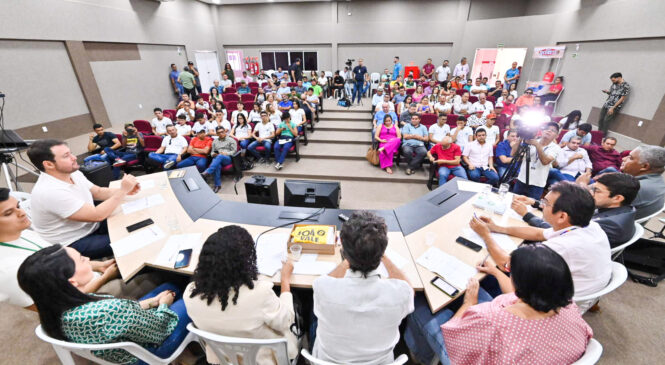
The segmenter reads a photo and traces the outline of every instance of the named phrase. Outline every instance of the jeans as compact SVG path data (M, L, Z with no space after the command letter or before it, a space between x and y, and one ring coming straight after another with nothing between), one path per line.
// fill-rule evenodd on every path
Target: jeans
M151 152L148 154L148 158L153 160L160 164L162 167L166 162L171 161L176 161L178 156L177 154L158 154L154 152Z
M605 173L610 173L619 172L619 170L614 167L608 167L598 172L596 175L599 175Z
M348 82L344 84L344 88L346 96L346 97L350 97L352 95L352 91L354 87L355 83L353 83L353 84Z
M251 139L246 139L239 141L239 146L240 144L241 149L246 150L251 142Z
M573 176L568 174L562 173L559 169L553 168L551 168L548 175L547 185L549 186L561 181L569 181L573 182L576 180L576 176Z
M513 188L513 193L527 196L533 199L538 200L540 199L544 190L544 187L540 187L531 185L527 185L518 180L515 180L515 184Z
M274 144L274 146L275 158L276 162L281 164L284 163L286 157L290 148L292 147L294 143L293 140L289 140L289 142L283 144L277 143Z
M108 147L104 149L104 150L109 159L111 164L117 159L121 159L125 161L129 161L136 160L137 156L135 153L116 151ZM112 167L113 175L113 179L116 180L120 177L120 171L121 171L120 167Z
M438 170L439 176L439 186L440 186L446 183L448 177L451 173L455 176L465 179L468 178L465 170L462 166L458 166L450 168L444 166L440 166Z
M232 160L230 156L220 154L214 157L209 167L205 171L205 172L214 176L214 182L215 186L221 186L221 171L223 167L232 163Z
M184 302L182 298L182 289L175 285L170 283L164 283L153 290L139 300L143 300L155 297L160 293L166 290L170 290L176 293L173 304L168 308L178 315L178 324L171 334L157 347L146 348L148 351L161 358L166 358L172 355L189 333L186 328L191 321L187 313ZM139 360L138 365L148 365L144 362Z
M442 332L440 327L454 316L455 312L462 305L462 297L455 300L446 308L432 315L426 299L423 293L417 293L414 299L415 305L414 312L407 316L407 323L404 335L404 339L407 345L416 359L425 364L429 364L436 354L442 365L449 365L450 362L445 345ZM481 288L478 294L478 303L488 302L492 300L491 296Z
M497 185L499 178L498 173L488 168L488 169L477 167L472 170L468 170L468 175L470 180L478 182L482 176L486 177L490 185Z
M97 229L88 235L77 240L70 244L69 247L76 249L82 256L86 256L93 260L113 256L113 252L110 245L110 239L108 233L107 220L102 221Z
M598 129L603 132L603 136L607 136L608 131L610 122L612 122L618 113L618 110L615 109L613 113L611 115L607 113L608 109L608 108L604 107L602 109L601 107L600 115L598 121Z
M190 100L196 100L197 93L195 87L190 89L184 88L184 90L183 94L188 94L190 98Z
M503 176L505 172L508 168L509 167L498 166L496 167L498 174L499 178L501 179Z
M362 95L363 89L363 81L354 81L353 93L351 99L352 104L355 99L356 99L356 94L357 96L358 103L360 103Z
M197 168L199 172L201 172L206 168L207 162L207 157L193 156L189 156L189 157L183 160L182 160L177 164L177 168L181 168L196 165Z
M406 159L409 169L415 169L419 167L424 159L424 158L427 153L427 149L423 146L413 146L406 144L402 144L402 155Z
M263 158L268 159L270 158L270 153L272 146L272 141L268 139L264 139L262 142L254 141L248 145L248 150L252 155L258 159L262 158L261 157L260 153L255 149L259 146L264 146L265 150Z

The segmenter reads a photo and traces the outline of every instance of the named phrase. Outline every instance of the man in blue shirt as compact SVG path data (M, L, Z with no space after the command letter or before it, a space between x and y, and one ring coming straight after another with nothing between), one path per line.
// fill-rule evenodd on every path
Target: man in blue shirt
M220 84L219 80L214 80L214 84L209 90L209 94L212 94L212 89L217 89L220 96L223 94L224 87L220 85ZM211 102L212 105L212 99L210 102Z
M247 85L245 81L241 81L241 86L237 89L237 93L240 95L244 94L248 94L252 91L251 90Z
M510 85L512 84L516 84L518 80L520 75L520 71L517 67L517 62L513 62L512 64L512 68L507 70L504 76L505 84L504 82L505 88L505 89L510 90Z
M416 114L411 117L411 123L405 125L402 129L402 135L403 139L402 146L402 155L406 160L408 165L405 174L410 175L415 173L415 169L421 165L427 153L427 149L425 145L428 141L429 136L427 128L423 125L420 124L420 116Z
M399 92L395 94L393 98L393 102L395 105L396 106L401 103L405 100L407 96L405 87L404 86L400 86L399 88Z
M184 89L182 85L178 80L178 79L180 73L177 69L177 68L176 64L171 64L171 71L169 75L170 80L175 94L180 95L184 93Z
M590 145L592 137L591 134L592 126L587 123L583 123L578 126L578 128L571 130L564 134L559 145L563 147L570 141L572 137L577 136L582 139L581 145L586 146Z
M392 79L393 81L397 79L397 77L401 75L402 71L403 71L401 63L399 62L399 58L400 57L396 56L394 58L394 68L392 76Z
M367 69L363 64L363 59L358 59L358 65L353 69L354 79L355 83L351 100L352 104L357 95L358 104L360 104L362 96L363 87L365 82L368 77L368 73Z
M513 158L511 154L513 144L518 143L517 130L509 130L508 134L506 139L499 143L496 148L496 162L495 166L496 166L499 178L502 178L505 172L512 161Z
M288 112L293 106L293 102L288 98L289 94L283 94L282 96L282 100L278 104L279 111L283 113L285 112L289 113Z
M278 67L276 72L274 74L276 77L278 82L282 82L281 81L285 73L282 69L282 67Z

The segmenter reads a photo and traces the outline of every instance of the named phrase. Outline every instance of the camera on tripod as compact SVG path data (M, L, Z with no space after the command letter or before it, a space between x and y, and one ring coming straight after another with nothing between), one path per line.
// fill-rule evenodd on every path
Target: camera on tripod
M546 121L546 117L543 113L539 112L531 112L519 117L514 121L517 127L517 131L518 137L524 140L534 139L540 130L541 130L542 126Z
M354 60L355 62L355 59L354 59L346 59L348 60L344 63L349 67L351 67Z

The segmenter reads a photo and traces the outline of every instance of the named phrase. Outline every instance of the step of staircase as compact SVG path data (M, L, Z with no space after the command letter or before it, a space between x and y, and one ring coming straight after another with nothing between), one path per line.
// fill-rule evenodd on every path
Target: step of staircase
M371 132L372 128L371 122L366 120L363 122L352 121L334 120L321 120L320 122L315 124L315 131L346 131L351 132L360 131Z
M364 162L368 147L370 146L357 144L325 143L311 143L307 146L301 145L300 150L301 158L328 159L355 160L360 160Z
M319 115L319 120L323 121L324 120L352 121L371 121L372 117L370 113L360 112L350 112L346 113L334 111L328 111Z
M329 159L324 161L320 159L308 158L302 158L298 163L292 158L288 158L285 163L284 167L280 170L274 169L274 164L270 165L256 165L252 170L244 171L243 175L247 176L260 174L266 176L310 179L333 180L371 181L380 182L395 182L419 184L426 184L427 180L427 171L423 168L412 175L405 175L405 163L401 168L393 167L394 174L389 174L377 167L370 164L366 161L337 159Z
M371 145L371 133L363 130L355 131L341 131L319 130L315 129L314 133L308 134L308 139L309 143L329 143L352 144Z

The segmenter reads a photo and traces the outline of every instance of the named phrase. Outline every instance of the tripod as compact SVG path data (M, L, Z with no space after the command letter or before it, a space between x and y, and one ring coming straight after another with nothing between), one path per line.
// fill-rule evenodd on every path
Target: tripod
M13 184L16 190L17 191L22 191L18 181L17 173L19 168L29 173L38 177L39 175L34 170L20 164L16 161L13 155L14 153L20 150L17 148L5 148L0 150L0 162L2 169L0 174L4 174L6 186L11 190ZM11 168L12 164L15 167L13 172Z
M529 183L531 158L530 147L527 143L521 142L516 154L501 178L500 179L500 184L506 183L510 182L518 176L520 167L524 159L526 162L525 166L526 170L525 172L526 184L528 187Z

